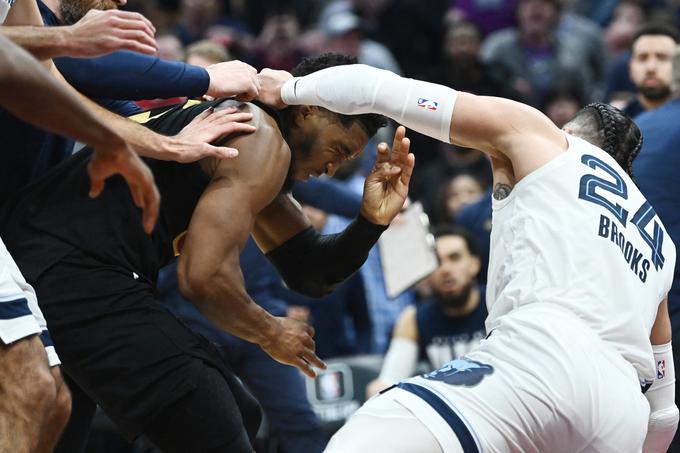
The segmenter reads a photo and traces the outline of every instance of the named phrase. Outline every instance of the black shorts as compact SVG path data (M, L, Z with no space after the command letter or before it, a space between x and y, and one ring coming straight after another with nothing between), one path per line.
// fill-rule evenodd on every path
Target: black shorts
M131 439L142 433L161 411L195 389L201 367L206 364L216 369L226 377L233 376L216 348L208 340L192 331L158 302L151 284L136 279L132 272L115 266L105 265L79 251L73 251L41 275L34 284L64 370L82 390L108 414L126 436Z

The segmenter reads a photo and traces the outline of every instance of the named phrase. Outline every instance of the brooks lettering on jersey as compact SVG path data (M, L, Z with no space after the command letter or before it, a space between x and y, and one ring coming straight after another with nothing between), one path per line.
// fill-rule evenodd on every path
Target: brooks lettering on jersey
M643 283L646 281L651 264L649 258L642 259L643 255L631 242L627 240L623 233L619 231L615 222L605 215L601 215L599 224L598 233L599 237L608 238L615 245L620 248L625 260L629 265L632 272L636 274Z

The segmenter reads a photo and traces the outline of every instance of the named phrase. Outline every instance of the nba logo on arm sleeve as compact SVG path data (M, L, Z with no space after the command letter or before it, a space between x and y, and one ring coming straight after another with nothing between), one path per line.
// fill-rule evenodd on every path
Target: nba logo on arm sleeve
M417 105L422 108L429 110L434 111L438 110L439 102L437 101L427 99L423 98L418 98Z
M657 379L662 379L665 377L666 369L666 362L665 360L661 360L657 362Z

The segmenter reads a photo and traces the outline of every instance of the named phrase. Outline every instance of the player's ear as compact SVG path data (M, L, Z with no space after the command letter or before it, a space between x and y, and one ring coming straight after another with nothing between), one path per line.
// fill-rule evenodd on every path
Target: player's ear
M297 126L303 126L303 123L308 120L319 111L315 106L304 105L300 105L302 106L297 106L295 112L294 117L294 121Z

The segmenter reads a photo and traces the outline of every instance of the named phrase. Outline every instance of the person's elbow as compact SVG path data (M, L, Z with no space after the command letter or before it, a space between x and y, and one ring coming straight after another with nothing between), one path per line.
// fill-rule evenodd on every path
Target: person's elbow
M192 266L185 261L180 260L177 269L178 286L181 293L184 297L195 303L199 303L204 300L209 299L211 290L210 289L211 273L205 271L197 266Z
M287 278L283 276L284 282L289 289L304 296L311 298L318 299L322 298L332 293L335 287L321 280L317 280L313 278Z

